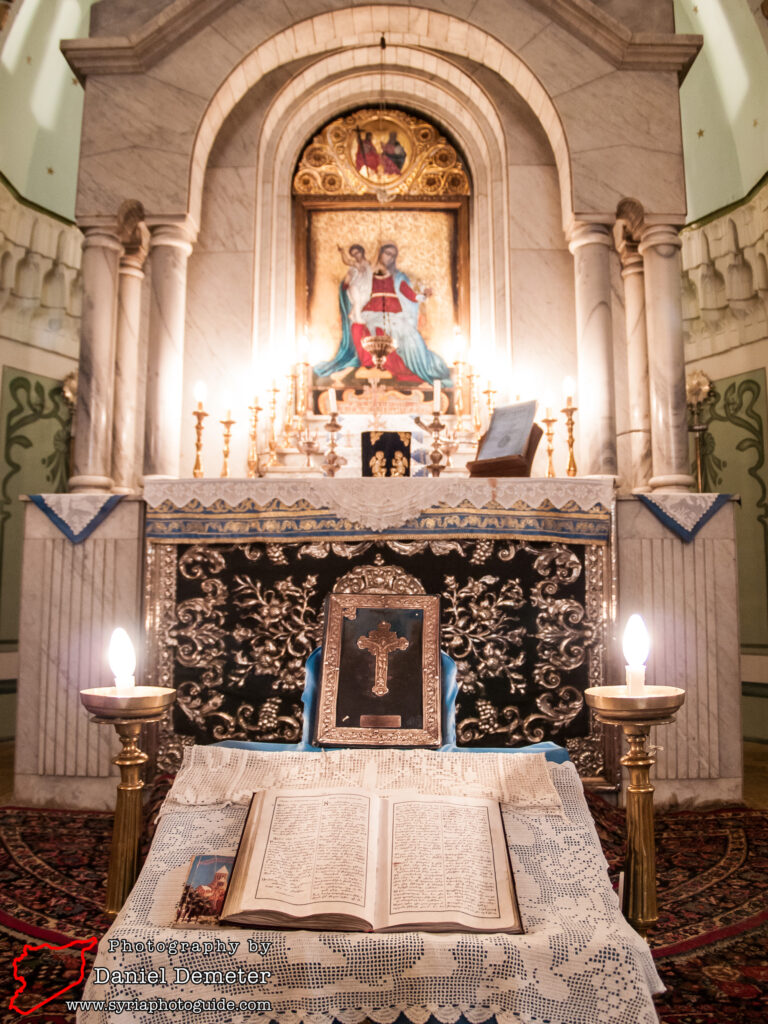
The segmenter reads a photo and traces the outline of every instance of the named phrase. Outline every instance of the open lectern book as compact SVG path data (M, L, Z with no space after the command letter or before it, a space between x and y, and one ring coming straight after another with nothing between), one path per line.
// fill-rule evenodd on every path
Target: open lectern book
M364 789L336 790L268 790L253 794L220 921L256 926L329 930L523 932L499 804L490 800L404 793L380 797Z
M470 476L530 476L533 459L543 432L535 420L537 402L531 401L513 405L495 408L487 432L480 438L476 459L466 464Z

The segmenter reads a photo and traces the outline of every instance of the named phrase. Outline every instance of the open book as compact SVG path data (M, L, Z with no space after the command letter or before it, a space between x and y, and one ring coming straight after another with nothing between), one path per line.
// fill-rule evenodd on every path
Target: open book
M383 798L363 789L326 790L269 790L253 794L220 920L251 925L337 930L522 932L499 803L490 800L402 793Z
M476 459L466 464L471 477L486 477L491 476L503 477L530 476L533 459L543 432L540 426L534 422L537 404L534 400L509 406L497 407L494 411L487 431L479 441Z

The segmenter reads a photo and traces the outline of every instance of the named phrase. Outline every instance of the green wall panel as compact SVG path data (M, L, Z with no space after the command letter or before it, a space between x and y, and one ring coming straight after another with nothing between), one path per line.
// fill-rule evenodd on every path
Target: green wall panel
M710 428L704 436L702 491L735 493L741 496L741 506L736 510L740 603L741 646L743 650L764 653L768 650L768 468L765 463L767 410L765 368L713 381L714 401L703 409L701 419Z
M22 494L65 491L67 478L70 426L70 411L62 395L60 381L8 367L4 367L0 387L0 647L7 650L15 647L18 637L18 613L23 533L23 507L18 498Z

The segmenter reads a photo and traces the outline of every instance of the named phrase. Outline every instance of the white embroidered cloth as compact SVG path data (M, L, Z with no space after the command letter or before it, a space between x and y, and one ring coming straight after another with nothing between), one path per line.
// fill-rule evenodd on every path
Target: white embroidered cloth
M288 480L225 480L215 479L146 481L143 498L152 509L169 500L178 509L198 500L205 509L220 501L233 509L246 500L256 500L260 506L277 498L288 507L302 501L317 509L329 509L357 526L377 531L400 527L422 513L443 505L455 507L466 501L477 509L496 503L503 508L514 508L518 502L532 510L548 504L557 509L568 507L587 512L598 505L610 509L613 498L613 478L567 480L547 479L478 479L445 477L438 479L326 479L303 478Z
M89 979L83 998L99 1000L200 1000L197 1011L155 1008L152 1014L107 1006L79 1011L79 1024L116 1024L128 1020L173 1024L184 1018L204 1024L275 1020L285 1024L329 1024L333 1020L356 1024L367 1018L380 1024L392 1024L402 1012L415 1024L422 1024L432 1015L443 1022L455 1022L462 1013L475 1024L494 1018L503 1024L652 1024L657 1021L651 994L663 990L647 946L622 918L576 771L571 764L546 766L564 805L565 816L527 812L505 805L504 818L525 935L450 933L351 933L238 929L194 930L169 928L191 856L203 852L231 853L236 849L246 810L238 806L166 810L137 885L99 948L96 966L106 970L167 970L165 985L108 977L104 985ZM195 984L185 979L184 970L238 970L270 970L265 984ZM157 944L216 940L239 945L207 952L157 950ZM272 1010L260 1012L240 1008L242 1000L267 1000ZM272 942L269 953L249 952L250 943ZM236 1009L216 1008L215 1000L232 1000Z
M723 496L718 493L666 493L655 492L642 495L646 502L651 503L681 526L687 532L693 531L698 524L709 512L713 505L722 501Z
M42 495L37 495L49 510L65 523L73 535L80 535L102 511L106 505L116 503L116 496L109 494L71 493L51 493Z
M259 752L199 745L185 750L183 763L161 811L165 814L192 805L248 805L254 790L280 787L302 789L362 787L381 793L409 790L429 795L462 795L496 800L519 810L534 810L562 814L561 800L551 780L544 753L516 754L471 752L447 753L425 750L368 749L309 752Z

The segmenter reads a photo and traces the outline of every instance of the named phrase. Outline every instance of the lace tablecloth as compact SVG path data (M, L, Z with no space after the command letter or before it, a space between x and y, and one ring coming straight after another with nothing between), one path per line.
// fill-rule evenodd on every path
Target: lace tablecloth
M576 771L571 764L546 766L563 803L564 814L505 803L504 817L525 935L329 933L238 929L196 930L169 928L192 854L235 851L246 811L243 806L182 807L177 800L167 805L146 865L127 903L99 947L96 965L102 972L89 978L84 999L113 1001L113 1005L78 1012L80 1024L116 1024L127 1019L173 1024L184 1018L205 1024L253 1020L326 1024L334 1019L353 1024L365 1019L390 1024L403 1012L416 1024L422 1024L432 1015L444 1022L455 1022L462 1014L474 1024L485 1021L563 1024L650 1024L657 1021L651 995L663 990L647 946L622 918ZM263 983L193 984L185 970L270 971ZM166 982L118 980L108 970L154 971L165 967ZM180 951L179 942L217 942L214 949ZM144 1009L115 1006L116 1001L146 1000ZM247 1000L268 1002L272 1009L253 1012ZM95 977L109 980L96 985Z

